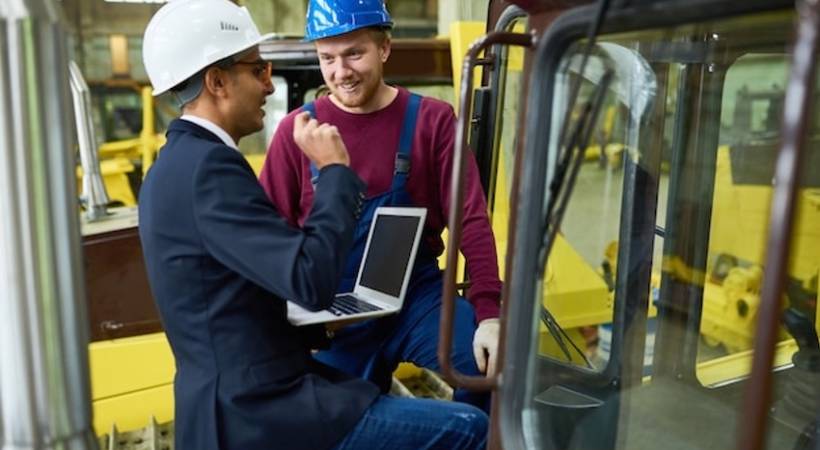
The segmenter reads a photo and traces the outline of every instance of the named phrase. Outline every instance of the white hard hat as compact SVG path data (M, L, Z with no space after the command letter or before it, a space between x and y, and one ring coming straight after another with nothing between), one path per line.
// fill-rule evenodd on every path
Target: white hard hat
M261 36L248 11L227 0L174 0L161 7L150 21L144 33L143 46L143 60L146 71L153 87L153 95L162 94L208 66L216 62L246 50L271 37L273 33Z

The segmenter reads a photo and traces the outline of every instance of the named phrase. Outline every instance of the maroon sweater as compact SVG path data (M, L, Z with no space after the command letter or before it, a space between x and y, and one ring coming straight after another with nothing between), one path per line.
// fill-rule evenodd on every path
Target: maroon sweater
M450 185L456 118L449 104L426 96L421 102L411 157L411 166L406 185L406 189L414 204L428 209L423 239L435 255L440 255L445 247L440 235L447 223L450 204ZM315 102L317 116L321 122L331 123L338 128L350 155L350 166L367 184L367 196L371 197L388 191L391 187L401 125L409 96L407 89L399 88L398 97L386 107L373 113L357 114L346 112L335 106L328 97L322 97ZM498 316L501 285L498 275L497 254L491 227L488 220L486 202L481 186L475 161L470 152L467 173L461 251L465 256L471 284L467 297L475 307L477 321ZM293 140L294 110L281 121L272 140L259 180L275 206L292 225L301 226L309 214L313 200L309 162Z

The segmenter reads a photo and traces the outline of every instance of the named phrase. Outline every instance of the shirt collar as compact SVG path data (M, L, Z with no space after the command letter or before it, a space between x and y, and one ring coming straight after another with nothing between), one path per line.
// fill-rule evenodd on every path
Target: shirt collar
M196 116L188 114L180 116L180 119L188 121L200 126L213 133L223 141L228 146L238 151L238 147L236 143L226 131L214 123L206 119Z

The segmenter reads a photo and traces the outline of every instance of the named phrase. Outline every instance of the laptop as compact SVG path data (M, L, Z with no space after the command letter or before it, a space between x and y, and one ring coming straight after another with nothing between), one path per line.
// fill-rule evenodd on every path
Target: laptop
M288 300L288 321L297 326L354 319L372 318L396 313L401 309L414 263L426 217L426 208L386 207L378 207L372 221L354 289L352 292L336 294L334 301L328 309L317 311L310 311Z

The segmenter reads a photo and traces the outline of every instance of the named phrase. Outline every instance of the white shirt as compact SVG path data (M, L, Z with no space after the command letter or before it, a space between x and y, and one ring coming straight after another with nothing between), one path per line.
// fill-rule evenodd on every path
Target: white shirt
M186 114L181 116L180 119L188 121L198 125L213 133L223 141L228 146L238 151L238 146L228 133L223 129L214 123L206 119L196 116Z

